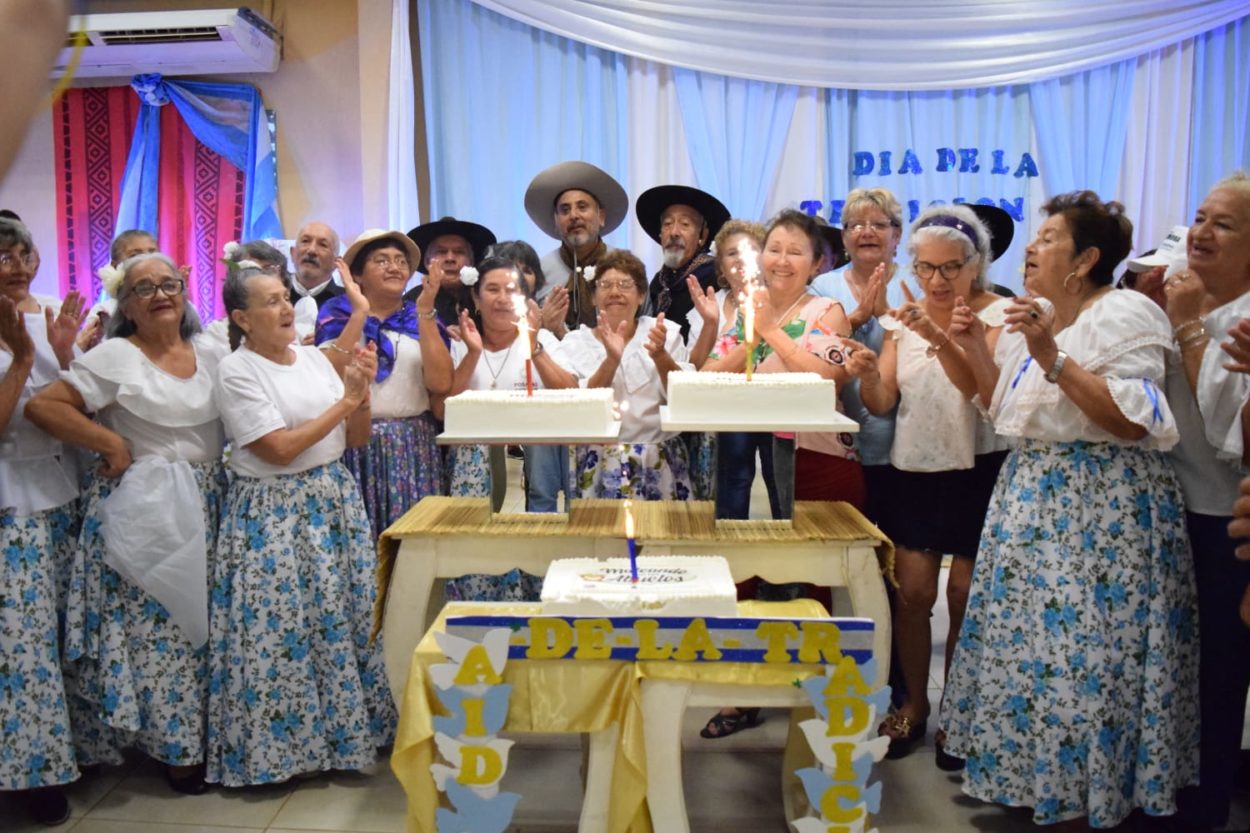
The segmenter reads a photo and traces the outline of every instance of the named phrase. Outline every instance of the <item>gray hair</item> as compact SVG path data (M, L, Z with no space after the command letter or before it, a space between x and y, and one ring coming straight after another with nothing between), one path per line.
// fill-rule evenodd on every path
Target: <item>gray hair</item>
M0 218L0 249L7 250L23 244L29 252L33 247L33 242L28 228L20 221L7 218Z
M965 258L977 257L977 274L973 283L974 289L989 290L993 285L987 273L992 259L990 247L991 231L971 209L963 205L951 204L929 207L919 215L912 226L906 248L909 258L915 259L917 246L922 243L937 240L959 243ZM925 225L940 217L950 217L975 230L976 241L966 233L956 228L942 225Z
M106 338L127 337L136 333L136 324L125 314L125 303L132 293L128 285L131 271L135 266L154 260L166 265L179 279L184 281L183 314L179 326L179 337L185 341L203 330L200 317L191 303L187 300L185 282L176 264L166 255L158 252L136 255L122 262L118 267L123 273L123 277L118 295L116 312L109 317L105 334Z
M231 312L238 310L246 310L249 302L249 283L252 278L266 274L262 269L253 266L229 269L222 288L222 297L226 315L228 338L231 351L236 350L242 342L246 334L233 319Z

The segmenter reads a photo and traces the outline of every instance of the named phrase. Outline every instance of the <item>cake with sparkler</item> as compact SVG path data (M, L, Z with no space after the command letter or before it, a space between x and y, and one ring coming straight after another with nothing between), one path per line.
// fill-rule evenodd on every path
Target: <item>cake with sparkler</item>
M582 558L553 560L549 565L541 593L542 613L552 615L605 616L653 615L658 616L736 617L737 613L736 589L726 560L720 556L645 556L637 558L637 581L633 577L629 558Z
M791 372L756 374L749 380L741 373L676 371L668 373L667 388L668 417L674 422L685 424L739 422L758 424L782 424L801 417L814 419L835 413L837 404L835 383L812 372Z
M551 390L535 390L531 393L521 390L479 390L467 391L446 399L444 421L446 435L459 438L505 438L523 441L528 439L598 437L612 436L617 431L613 409L613 391L609 388L572 388Z

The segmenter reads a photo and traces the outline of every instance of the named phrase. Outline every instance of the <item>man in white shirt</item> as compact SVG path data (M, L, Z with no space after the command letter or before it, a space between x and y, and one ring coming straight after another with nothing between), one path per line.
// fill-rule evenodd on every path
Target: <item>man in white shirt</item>
M339 237L333 228L321 221L311 221L300 228L291 251L291 258L296 270L290 293L290 303L295 304L303 297L312 297L319 309L327 301L342 294L345 290L331 279L341 247Z

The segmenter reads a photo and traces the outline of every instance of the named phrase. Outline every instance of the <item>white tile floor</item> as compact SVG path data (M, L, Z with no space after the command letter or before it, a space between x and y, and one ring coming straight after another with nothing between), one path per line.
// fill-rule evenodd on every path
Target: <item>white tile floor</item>
M405 795L384 761L360 773L335 773L286 785L215 792L195 797L174 795L166 786L157 766L140 758L81 780L70 788L72 819L55 829L30 824L18 803L0 794L0 833L53 830L83 833L398 833L405 830ZM767 713L764 726L717 742L700 739L697 733L710 714L689 711L683 727L684 773L688 811L694 833L753 833L789 831L780 800L780 767L787 722L784 712ZM883 810L872 822L884 833L979 830L988 833L1035 831L1027 811L1011 811L966 799L959 791L959 776L941 772L934 765L931 733L926 745L903 760L881 763L875 772L884 785ZM568 788L580 781L581 745L575 736L515 736L522 742L512 753L505 785L523 796L515 814L512 833L572 833L576 828L581 796ZM934 615L930 701L936 710L942 678L942 645L948 621L941 593ZM509 461L510 485L506 511L519 511L515 461ZM1235 810L1235 826L1244 827L1250 817L1250 801L1244 795ZM835 613L850 613L845 595L834 594ZM752 506L767 506L759 482Z

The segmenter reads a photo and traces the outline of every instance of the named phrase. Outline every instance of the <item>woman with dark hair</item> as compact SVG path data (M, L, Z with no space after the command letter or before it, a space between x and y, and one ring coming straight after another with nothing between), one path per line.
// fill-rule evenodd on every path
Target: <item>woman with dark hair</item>
M230 787L280 782L305 773L336 769L359 769L376 761L376 749L392 741L396 716L385 678L380 646L368 644L374 598L374 549L366 513L355 480L340 461L345 447L364 445L370 434L369 386L377 368L375 348L356 347L341 375L318 348L295 344L294 313L286 283L245 262L228 276L223 292L235 351L220 362L215 391L232 448L230 467L233 474L222 517L210 605L211 659L207 779Z
M583 326L567 335L556 350L543 349L532 329L531 338L535 351L535 366L547 388L612 387L621 412L620 445L578 445L575 450L577 484L573 489L585 497L654 500L687 500L690 495L689 465L685 446L676 433L661 430L659 408L665 400L667 373L677 369L689 369L686 347L677 324L639 314L647 292L647 277L642 262L629 252L614 249L598 261L593 283L593 301L599 318L596 328Z
M1130 250L1132 227L1120 205L1084 191L1054 197L1044 207L1047 216L1026 252L1024 286L1031 297L1014 299L1007 311L1005 329L991 354L981 321L966 303L952 312L951 336L968 358L997 433L1016 441L1000 471L978 551L968 606L946 683L940 717L949 752L967 760L963 791L981 800L1032 808L1035 822L1114 828L1136 807L1154 816L1174 813L1176 792L1197 776L1197 625L1194 577L1179 485L1164 452L1178 442L1177 426L1162 387L1172 333L1164 312L1139 293L1112 291L1112 271Z
M431 409L431 396L445 396L451 388L452 368L447 335L437 320L434 303L439 290L439 281L426 280L415 304L403 299L404 289L421 255L418 247L405 235L397 231L371 230L362 233L337 263L345 292L322 306L315 339L331 363L342 373L354 359L356 346L373 344L377 352L377 371L371 388L372 430L367 446L349 449L343 461L356 477L370 516L374 538L425 496L444 492L442 458L435 443L437 428Z
M0 655L7 684L0 688L0 725L6 727L0 745L0 792L22 791L28 811L37 822L52 825L64 822L70 811L62 786L78 778L66 685L62 670L60 625L79 525L77 470L67 448L26 420L22 412L30 398L60 378L61 356L70 358L82 300L74 292L55 319L36 303L29 313L32 271L30 235L22 224L0 219L0 515L0 551L9 554L0 560Z
M546 286L546 278L541 266L540 258L533 247L521 239L494 243L487 251L487 256L511 262L517 270L527 298L536 298L541 290ZM480 274L485 271L480 263L477 268Z
M207 691L207 587L225 481L222 461L223 435L213 394L213 378L222 352L214 340L202 336L184 296L185 283L174 263L162 254L131 257L109 276L108 293L118 299L117 313L109 318L109 338L74 361L61 379L33 398L26 408L27 418L57 439L97 452L102 461L84 486L84 521L74 561L66 617L65 654L74 662L77 694L92 705L96 727L74 731L81 758L90 763L121 761L111 744L132 744L166 765L170 785L179 792L203 792L204 720Z
M467 310L462 310L459 325L462 338L451 345L452 359L456 366L453 378L452 396L468 390L526 390L525 355L520 340L518 309L525 309L530 296L527 284L512 261L495 255L493 250L478 266L480 276L470 285L471 295L481 326L476 325ZM496 512L502 504L506 487L506 470L502 446L462 445L454 447L448 462L449 493L453 496L490 496ZM481 601L538 601L542 579L519 570L502 575L468 574L446 582L447 599ZM537 337L545 349L554 349L558 343L548 331L541 331ZM501 431L507 431L506 405L500 416ZM531 328L538 328L537 313L527 319ZM541 387L541 378L534 378L536 387Z
M756 340L749 348L743 341L743 322L740 317L736 345L724 355L714 353L702 369L713 371L744 372L748 348L753 352L757 373L811 371L844 385L849 378L840 341L850 335L850 327L841 304L809 293L809 284L817 270L826 244L816 221L805 213L790 209L779 213L768 225L760 258L761 277L768 290L754 296ZM793 474L774 456L775 474L783 512L791 498L799 500L844 500L862 509L864 502L864 484L852 434L807 432L796 435Z
M924 210L913 224L908 244L913 273L924 293L920 301L907 300L879 321L886 331L879 359L869 347L852 343L847 368L859 378L859 396L873 415L897 414L889 465L878 482L886 491L876 502L879 526L895 542L898 585L893 614L893 636L905 692L900 706L883 720L879 731L890 738L889 758L902 757L924 738L929 713L928 690L932 610L937 597L942 555L953 554L946 591L950 619L945 654L948 667L962 621L973 565L989 500L1006 447L971 403L977 389L968 360L947 333L955 307L967 305L984 324L990 351L996 343L1009 301L993 293L988 271L993 255L991 230L969 207L945 204ZM944 752L941 732L936 739L938 767L957 771L963 763Z

